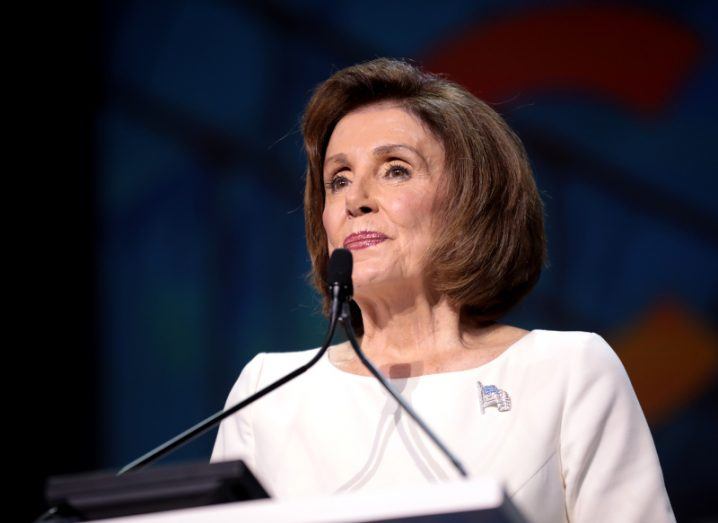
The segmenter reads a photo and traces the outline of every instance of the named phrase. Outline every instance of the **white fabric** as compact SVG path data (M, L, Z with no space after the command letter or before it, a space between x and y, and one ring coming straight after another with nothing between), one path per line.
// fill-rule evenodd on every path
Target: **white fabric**
M674 522L652 437L625 370L613 350L597 333L533 330L492 361L473 369L392 380L397 388L472 474L487 474L500 479L515 504L530 522ZM272 495L282 497L323 494L440 481L458 476L456 470L372 377L351 374L335 368L326 355L311 370L221 423L211 461L243 458ZM259 354L245 367L228 397L228 407L306 362L316 353L316 349L302 352ZM512 409L504 413L491 406L481 413L478 383L494 385L510 394Z

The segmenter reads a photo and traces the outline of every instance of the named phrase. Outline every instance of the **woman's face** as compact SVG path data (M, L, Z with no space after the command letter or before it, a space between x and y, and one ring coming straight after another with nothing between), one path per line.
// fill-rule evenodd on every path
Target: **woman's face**
M323 222L328 241L329 255L334 249L343 247L351 250L354 261L353 279L355 296L359 297L372 289L389 286L402 286L412 282L421 284L424 274L424 257L434 241L436 231L433 220L438 202L437 193L444 168L444 151L442 145L418 118L393 103L380 103L361 108L349 113L338 122L331 136L326 150L324 167L325 199Z

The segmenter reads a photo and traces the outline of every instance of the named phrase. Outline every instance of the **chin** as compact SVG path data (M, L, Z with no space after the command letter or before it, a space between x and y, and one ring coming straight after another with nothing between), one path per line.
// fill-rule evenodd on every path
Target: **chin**
M383 288L395 286L401 279L395 274L383 267L381 269L377 268L368 269L363 267L358 271L355 265L354 273L352 278L355 296L375 295Z
M371 290L382 287L382 285L386 283L384 278L379 275L369 276L371 275L354 275L352 279L353 280L354 294L357 295L362 295Z

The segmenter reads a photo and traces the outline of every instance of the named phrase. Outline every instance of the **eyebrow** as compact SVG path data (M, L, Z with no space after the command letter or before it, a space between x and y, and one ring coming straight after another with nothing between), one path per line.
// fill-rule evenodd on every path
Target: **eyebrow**
M372 152L373 156L380 157L393 152L399 149L404 149L411 152L420 158L426 168L428 168L428 164L426 160L418 150L411 146L403 144L386 144L375 147ZM325 160L325 165L332 162L344 163L348 163L347 156L343 153L339 153L334 155L333 155Z

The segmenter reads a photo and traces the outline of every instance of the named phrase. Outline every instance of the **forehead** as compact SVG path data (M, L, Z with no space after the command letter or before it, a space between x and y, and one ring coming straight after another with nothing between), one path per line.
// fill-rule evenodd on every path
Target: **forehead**
M441 144L420 118L409 112L393 102L383 102L359 108L350 112L339 121L331 134L325 155L325 159L337 153L350 154L388 144L404 144L420 150L429 155L441 154L443 148Z

